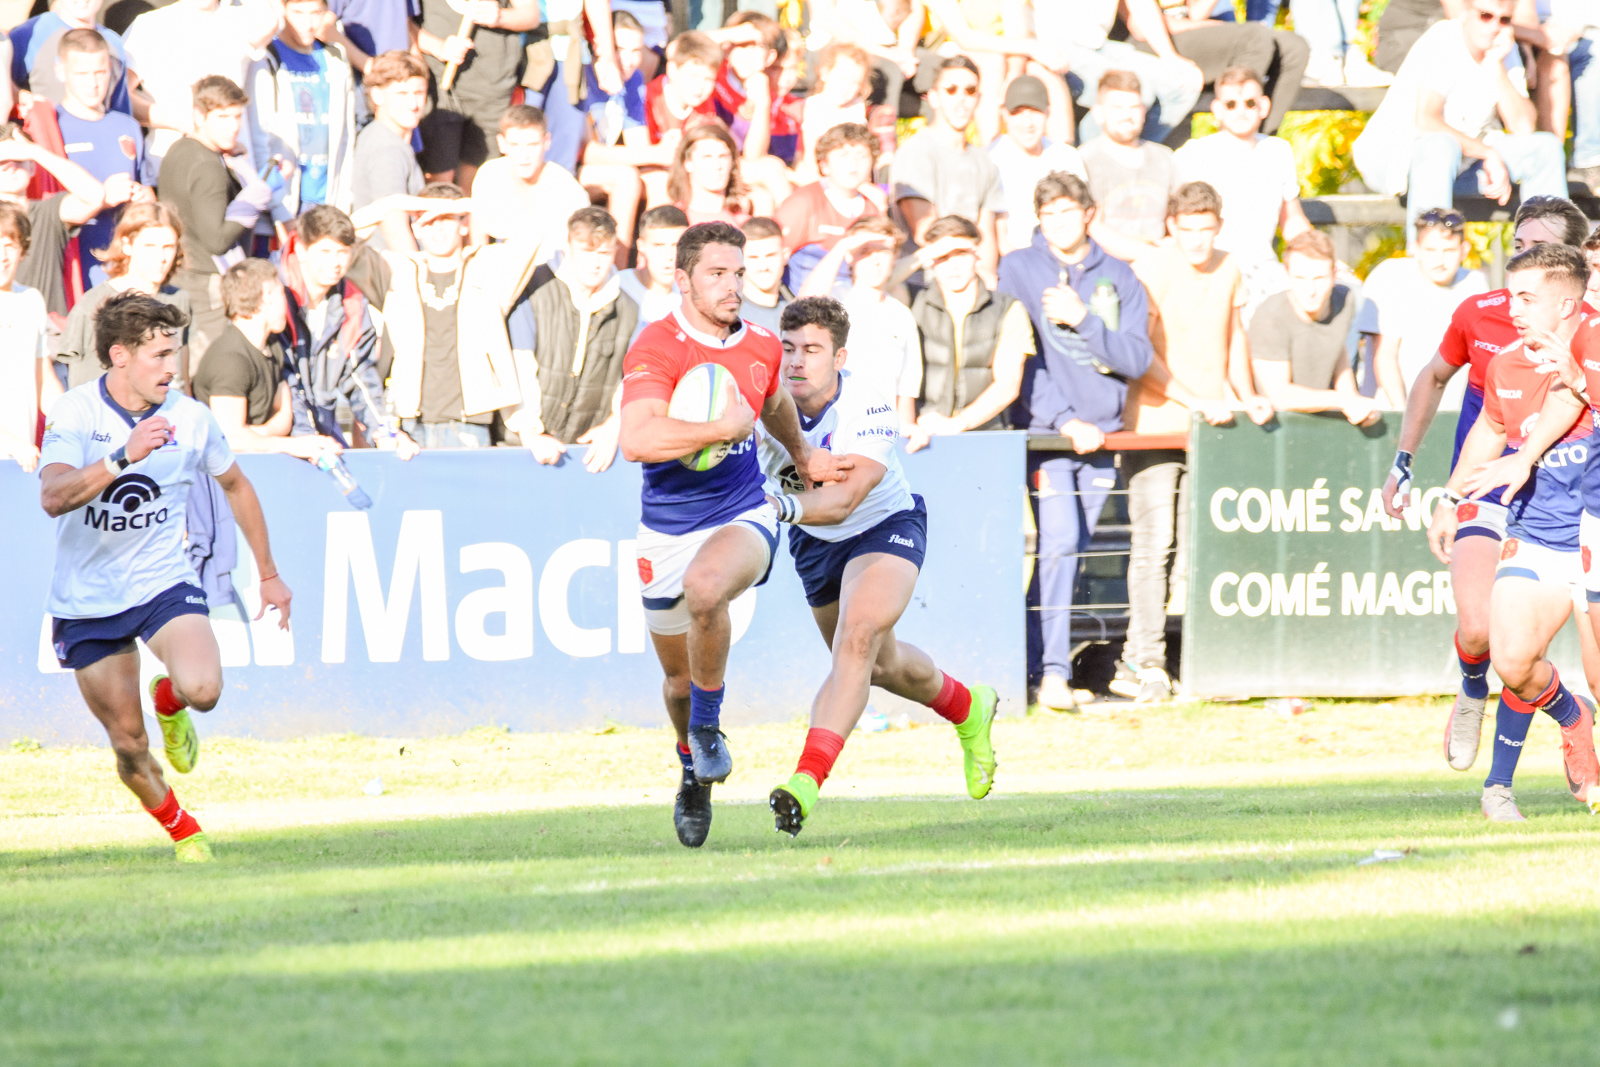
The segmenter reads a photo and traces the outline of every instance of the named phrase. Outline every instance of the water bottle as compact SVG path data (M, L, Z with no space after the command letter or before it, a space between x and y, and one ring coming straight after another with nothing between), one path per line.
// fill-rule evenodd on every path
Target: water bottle
M333 478L348 501L352 506L365 511L372 507L372 501L356 481L342 458L330 452L324 452L318 455L315 465Z
M1264 703L1264 709L1285 718L1301 715L1311 710L1312 705L1302 698L1296 697L1292 698L1277 698L1269 700Z
M1115 331L1119 328L1120 316L1120 299L1113 282L1105 277L1097 280L1093 293L1089 302L1089 309L1103 321L1107 329Z

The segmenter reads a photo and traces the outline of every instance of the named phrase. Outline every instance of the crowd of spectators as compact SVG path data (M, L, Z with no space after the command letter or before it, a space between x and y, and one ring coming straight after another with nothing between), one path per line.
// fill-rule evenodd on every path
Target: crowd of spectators
M1268 420L1275 410L1336 412L1358 425L1403 402L1457 301L1487 285L1467 269L1458 196L1567 195L1569 120L1574 180L1600 184L1600 5L1590 0L1390 0L1370 63L1353 0L1290 0L1291 32L1270 0L819 0L760 3L688 30L661 0L64 0L28 9L0 0L0 219L0 451L32 470L42 420L57 395L97 379L94 310L114 294L137 288L186 313L176 384L210 406L236 449L317 459L347 449L523 448L547 465L579 446L591 472L615 461L623 357L639 330L678 307L674 248L689 225L728 221L746 234L743 317L770 330L797 295L833 294L851 313L850 366L896 405L909 452L939 436L1011 427L1069 438L1072 451L1035 454L1029 468L1039 546L1030 611L1030 675L1046 705L1073 705L1071 615L1081 556L1109 493L1126 488L1133 531L1129 635L1116 685L1147 700L1171 694L1164 641L1167 605L1183 569L1187 474L1182 448L1107 451L1107 433L1182 434L1191 418ZM1274 133L1304 86L1388 88L1353 152L1372 190L1407 195L1409 257L1381 264L1364 290L1302 211L1293 150ZM1192 139L1190 115L1208 89L1216 133Z

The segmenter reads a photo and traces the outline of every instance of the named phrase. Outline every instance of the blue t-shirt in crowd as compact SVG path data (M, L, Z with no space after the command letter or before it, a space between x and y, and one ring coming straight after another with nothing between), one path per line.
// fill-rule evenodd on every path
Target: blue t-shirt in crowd
M54 12L47 12L24 22L9 32L12 48L11 79L18 87L28 89L59 104L64 97L64 89L55 72L59 39L73 28ZM108 43L111 59L111 79L104 104L109 110L127 114L131 112L131 102L128 89L121 37L103 25L96 24L95 28Z
M641 71L637 71L628 79L619 93L609 97L601 91L592 66L585 66L587 84L586 109L594 124L595 136L599 144L614 145L620 143L624 130L646 126L645 94L646 84Z
M310 53L299 52L281 41L274 41L274 48L288 77L293 95L298 130L300 179L299 200L302 209L326 202L328 191L330 91L325 47L317 41Z
M410 20L421 16L420 7L415 0L329 0L328 8L340 20L343 31L350 41L369 56L375 57L387 51L410 51Z
M92 121L79 118L58 106L56 114L67 158L82 167L98 180L104 181L116 174L124 174L136 179L142 162L144 143L140 125L130 116L117 111L108 111L101 119ZM82 227L79 234L85 290L108 279L95 253L108 248L122 211L122 205L104 209Z

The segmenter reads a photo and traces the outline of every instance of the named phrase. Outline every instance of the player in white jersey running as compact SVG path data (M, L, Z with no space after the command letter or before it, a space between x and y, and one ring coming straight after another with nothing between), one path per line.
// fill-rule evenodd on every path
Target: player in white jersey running
M222 691L220 652L210 625L206 600L184 550L186 503L192 484L208 473L219 481L260 568L262 611L274 606L287 629L291 594L273 565L262 508L208 407L168 387L176 372L177 333L187 322L183 311L134 291L107 301L96 313L97 354L107 373L63 396L51 410L40 457L41 504L58 521L55 563L47 609L53 617L53 644L61 666L72 669L87 705L107 731L122 781L169 834L181 862L208 862L212 851L196 820L182 808L149 750L139 693L139 659L133 639L140 637L169 673L156 678L150 687L170 764L181 774L193 769L199 745L186 708L210 711Z
M795 400L806 444L854 461L844 480L808 491L785 456L763 442L770 498L789 528L790 549L810 607L832 654L832 668L814 700L809 733L794 775L769 795L776 829L796 836L818 800L819 790L866 705L871 684L926 706L954 725L963 750L968 791L977 800L989 794L996 766L990 735L998 697L988 685L967 687L938 669L926 652L896 639L894 629L912 596L927 547L927 517L923 499L911 492L895 452L900 428L893 403L847 371L849 319L843 305L830 297L806 297L789 304L781 318L783 384Z

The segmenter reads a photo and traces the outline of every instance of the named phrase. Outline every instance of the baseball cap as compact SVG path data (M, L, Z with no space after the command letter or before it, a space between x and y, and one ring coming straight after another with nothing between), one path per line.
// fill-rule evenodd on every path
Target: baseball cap
M1031 76L1020 76L1013 80L1008 87L1003 102L1004 111L1010 112L1023 108L1028 108L1042 112L1049 112L1049 99L1045 86L1038 78Z

